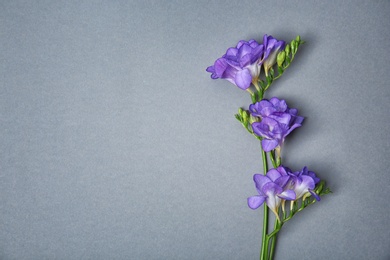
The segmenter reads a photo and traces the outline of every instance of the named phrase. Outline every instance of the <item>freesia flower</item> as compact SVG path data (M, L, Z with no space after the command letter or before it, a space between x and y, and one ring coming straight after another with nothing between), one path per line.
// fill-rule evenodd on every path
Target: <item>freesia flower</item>
M268 152L276 148L280 148L284 142L286 136L292 132L296 128L302 125L299 123L295 123L291 125L291 126L287 124L281 123L274 119L269 117L264 117L261 122L255 122L252 124L252 128L255 134L264 138L261 140L262 147L265 152ZM291 115L286 115L289 121L291 121Z
M309 172L306 166L301 170L302 171L291 173L290 175L291 179L290 180L290 184L287 186L291 187L292 186L296 194L296 199L303 197L309 193L315 197L317 201L320 201L320 198L314 191L315 186L320 180L315 174L314 172Z
M256 116L261 118L268 117L272 118L280 122L285 124L298 123L302 123L304 118L297 115L298 111L297 109L289 108L284 100L280 100L276 97L274 97L269 100L264 99L249 106L249 110L252 115ZM290 122L292 118L294 122ZM290 115L291 117L286 116Z
M264 70L267 77L268 75L268 71L276 62L277 54L284 49L285 45L285 41L279 41L271 36L265 35L264 35L263 39L264 49L265 49L263 58L263 62Z
M281 148L285 138L291 131L300 126L304 119L303 117L297 116L298 110L289 108L284 100L280 100L275 97L268 100L264 99L254 104L250 105L249 110L252 115L263 119L259 122L252 123L252 129L256 135L263 137L262 143L262 147L264 151L268 152L276 148Z
M225 79L244 90L248 89L252 83L257 84L257 81L260 74L261 67L261 63L260 61L264 51L264 45L260 44L254 40L247 41L239 41L236 47L229 48L223 56L215 61L214 65L207 68L206 71L212 73L210 78L215 79L221 78Z
M261 118L273 115L273 114L282 113L288 113L288 108L286 103L285 100L280 100L276 97L274 97L269 100L265 99L264 99L249 106L249 110L252 115L255 116L261 117Z
M248 206L252 209L256 209L262 205L265 202L267 205L274 213L279 220L278 209L282 201L282 199L287 200L295 200L296 196L294 191L292 189L288 189L287 185L289 180L290 180L290 176L281 174L277 169L270 169L265 176L260 174L255 174L253 178L257 190L259 194L248 198Z

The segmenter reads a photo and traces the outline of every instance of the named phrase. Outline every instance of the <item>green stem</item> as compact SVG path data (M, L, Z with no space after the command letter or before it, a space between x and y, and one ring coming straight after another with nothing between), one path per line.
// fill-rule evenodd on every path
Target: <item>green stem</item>
M277 240L276 232L274 236L269 238L270 240L271 238L271 243L269 256L269 260L272 260L274 256L275 247L276 243L276 238ZM275 220L274 227L274 231L276 230L280 230L281 226L280 222L276 219Z
M275 161L274 155L274 151L272 151L274 150L270 151L270 153L269 153L272 164L274 168L277 168L276 159Z
M267 240L268 218L268 208L266 204L267 203L264 203L263 220L262 242L262 244L260 258L262 260L267 260L268 252ZM266 153L263 149L262 152L262 158L264 174L265 176L268 170L267 159Z

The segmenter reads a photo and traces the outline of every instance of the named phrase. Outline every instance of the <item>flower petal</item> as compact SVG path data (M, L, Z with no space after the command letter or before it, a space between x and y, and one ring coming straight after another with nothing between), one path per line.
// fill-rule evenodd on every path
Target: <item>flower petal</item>
M244 90L246 90L250 86L252 79L252 77L250 72L248 69L244 69L242 70L237 72L235 78L235 84L240 88Z
M268 171L266 175L269 179L270 178L273 182L282 176L280 172L276 169L272 169Z
M214 70L217 76L221 78L223 74L227 68L229 66L224 58L219 58L219 59L215 61L214 66Z
M290 179L290 176L281 176L281 177L275 180L274 182L278 185L283 188L286 186Z
M256 209L261 206L264 202L266 198L265 196L257 195L250 197L247 199L248 206L252 209Z
M314 196L317 201L320 201L321 200L318 194L316 194L313 190L309 189L309 192Z
M271 182L272 182L268 177L261 174L254 174L253 179L255 183L256 188L258 191L260 195L262 195L264 194L262 190L263 186L268 183Z
M294 191L289 189L290 190L286 190L279 194L278 193L278 197L279 197L286 200L294 200L296 199L296 195Z
M267 139L263 139L261 142L262 147L265 152L268 152L276 148L279 144L279 142L278 141L273 139L271 140Z

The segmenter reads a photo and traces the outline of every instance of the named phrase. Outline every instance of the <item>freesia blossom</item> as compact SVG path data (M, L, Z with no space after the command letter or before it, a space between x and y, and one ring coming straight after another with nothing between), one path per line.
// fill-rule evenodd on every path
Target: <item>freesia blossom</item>
M303 117L297 115L299 111L296 109L288 108L286 102L275 97L274 97L269 100L264 99L254 104L250 105L249 110L252 116L256 116L262 119L260 122L254 122L252 125L253 130L256 135L263 137L262 143L262 147L264 151L268 152L276 148L280 148L284 141L286 136L292 132L295 128L300 127L304 119Z
M272 97L270 100L264 99L249 106L249 110L252 115L256 116L261 118L268 117L272 118L280 122L285 124L298 123L302 123L304 119L303 117L297 116L299 110L292 108L288 108L287 104L286 104L285 100L281 100L276 97ZM290 117L286 116L290 114ZM291 118L293 121L292 123Z
M268 72L271 67L276 63L277 54L284 49L285 45L285 41L279 41L271 36L266 35L265 34L263 38L264 50L263 65L266 76L268 76Z
M270 169L265 176L260 174L255 174L253 178L257 190L259 194L248 198L248 206L252 209L256 209L259 207L265 202L267 205L274 213L279 220L278 209L282 201L282 199L287 200L295 200L296 198L295 192L287 187L287 185L290 179L290 176L281 174L277 169Z
M215 79L221 78L225 79L244 90L248 89L252 83L257 84L257 81L260 74L261 66L261 60L264 50L264 45L260 44L254 40L247 41L239 41L236 47L229 48L223 56L215 61L214 65L207 68L206 71L212 73L210 78Z
M314 196L318 202L320 198L314 191L315 186L320 180L316 175L314 172L308 171L307 167L305 166L301 171L295 172L288 172L288 175L291 177L287 186L288 187L292 189L293 189L296 194L296 200L301 198L308 194L309 193Z
M255 122L252 124L252 128L255 134L264 138L261 140L262 147L264 151L268 152L276 148L280 148L284 142L286 136L292 132L296 128L301 126L301 124L295 123L291 126L287 124L281 123L274 119L267 117L263 118L261 122ZM287 115L288 118L292 116Z

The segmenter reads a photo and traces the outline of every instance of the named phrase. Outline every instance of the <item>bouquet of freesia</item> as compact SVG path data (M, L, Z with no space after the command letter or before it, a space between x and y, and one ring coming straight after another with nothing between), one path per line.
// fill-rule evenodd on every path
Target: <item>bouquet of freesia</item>
M229 81L241 89L246 91L250 94L252 102L247 109L239 108L236 118L248 132L261 142L261 148L263 167L263 174L254 174L253 178L258 195L249 197L247 201L248 205L251 209L256 209L264 204L262 242L260 258L264 260L273 259L274 255L277 234L285 223L308 206L320 200L320 196L331 192L329 188L325 188L325 181L318 178L316 174L305 167L298 171L294 171L287 167L282 165L281 151L286 137L295 129L302 126L304 118L298 115L298 109L289 108L285 101L276 97L268 99L264 98L265 93L274 81L282 76L293 60L299 48L304 42L298 36L288 44L283 41L279 41L271 36L265 35L261 44L254 40L246 41L239 41L236 47L229 48L223 56L215 61L214 65L207 68L207 72L212 73L210 78L215 79L221 78ZM273 230L269 232L269 216L268 212L269 208L274 214L275 218ZM269 169L268 164L272 164L273 168Z

